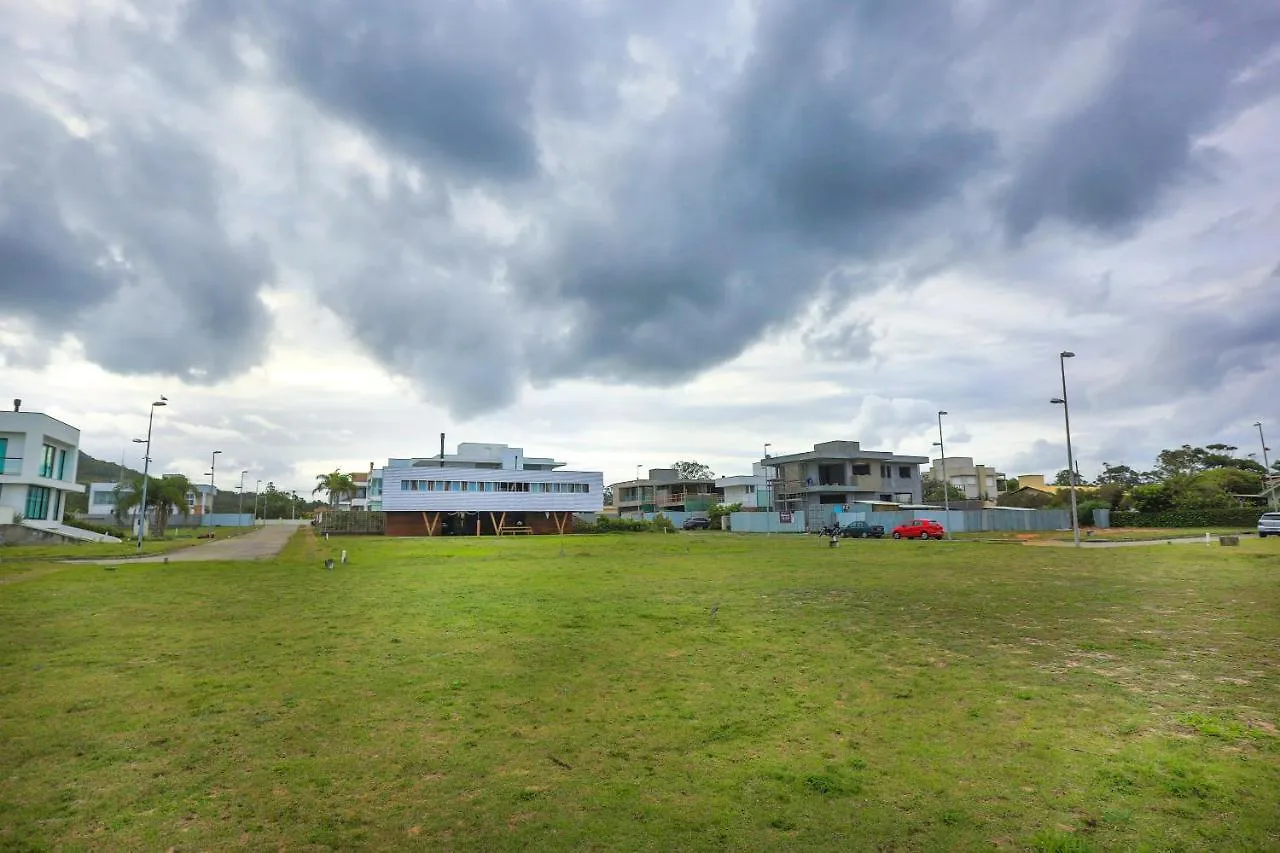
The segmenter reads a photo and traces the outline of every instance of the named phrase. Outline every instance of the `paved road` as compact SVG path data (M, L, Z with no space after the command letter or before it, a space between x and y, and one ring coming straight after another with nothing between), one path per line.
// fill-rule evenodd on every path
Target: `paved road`
M136 558L98 559L68 562L96 564L147 563L178 562L207 561L241 561L262 559L277 556L294 532L305 522L298 525L267 525L245 535L210 542L174 551L167 554Z

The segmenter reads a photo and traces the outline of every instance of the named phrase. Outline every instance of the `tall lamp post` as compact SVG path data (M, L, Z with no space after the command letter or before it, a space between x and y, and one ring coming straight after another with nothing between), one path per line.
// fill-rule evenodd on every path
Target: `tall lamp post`
M292 519L296 521L297 515L297 503L298 499L297 496L296 491L292 491L291 494L293 499L292 502Z
M167 397L161 395L159 400L152 403L149 412L147 436L145 440L134 439L135 443L145 443L144 466L137 541L137 552L141 552L145 527L151 440L155 408L167 406Z
M214 490L214 497L216 500L216 485L215 481L216 463L216 456L223 452L220 450L214 450L211 455L211 469L209 473L211 486Z
M255 527L258 519L258 506L262 480L258 479L255 483L255 494L253 510L254 520Z
M951 526L949 499L949 480L946 471L946 460L943 433L942 418L949 413L941 410L937 412L938 418L939 441L937 443L940 449L944 499L944 508L946 513L947 523L945 527L946 538L951 539Z
M239 489L238 514L237 526L242 526L244 487L244 480L247 470L241 472Z
M1060 356L1060 367L1062 386L1062 397L1051 399L1050 403L1063 406L1068 459L1068 473L1070 484L1070 500L1073 541L1075 547L1080 547L1080 536L1077 506L1077 485L1078 477L1075 466L1072 446L1069 413L1069 407L1065 374L1065 359L1075 358L1075 353L1070 351L1061 351Z
M1266 471L1264 475L1264 486L1269 485L1269 480L1272 476L1268 454L1270 449L1266 444L1263 429L1263 425L1260 420L1253 425L1258 429L1263 455L1263 464ZM1272 487L1268 493L1269 500L1269 504L1274 508L1276 504L1276 498L1275 487Z

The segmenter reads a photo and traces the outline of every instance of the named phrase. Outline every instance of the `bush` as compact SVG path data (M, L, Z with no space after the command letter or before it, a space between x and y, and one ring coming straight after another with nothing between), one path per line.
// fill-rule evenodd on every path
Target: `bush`
M72 518L64 518L63 523L68 526L100 534L114 536L118 538L125 538L129 535L122 529L113 525L101 524L80 519Z
M1105 500L1087 500L1077 506L1077 515L1079 526L1095 526L1094 511L1097 509L1110 509L1110 503Z
M1259 517L1265 510L1261 508L1232 508L1228 509L1173 509L1160 512L1126 512L1120 511L1111 513L1111 523L1114 527L1161 528L1242 527L1255 527Z
M624 533L665 533L674 531L674 526L667 516L660 515L653 521L643 521L618 518L606 515L599 515L595 523L590 523L575 519L574 533L591 534Z

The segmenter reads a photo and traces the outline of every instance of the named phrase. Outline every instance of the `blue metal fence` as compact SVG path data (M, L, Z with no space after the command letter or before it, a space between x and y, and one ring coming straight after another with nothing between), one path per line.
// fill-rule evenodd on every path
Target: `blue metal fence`
M215 513L200 515L199 527L236 527L240 526L249 527L254 525L255 520L253 514Z
M802 511L792 514L792 521L785 523L780 520L780 513L772 512L757 512L751 513L742 512L730 514L730 530L734 532L761 533L805 533L805 515Z

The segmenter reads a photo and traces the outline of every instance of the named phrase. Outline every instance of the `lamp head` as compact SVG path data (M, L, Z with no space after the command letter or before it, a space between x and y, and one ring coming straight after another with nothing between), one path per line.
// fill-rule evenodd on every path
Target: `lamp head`
M211 452L215 456L220 454L223 452L220 450L215 450Z
M163 397L161 400L151 403L152 407L163 407L167 405L167 403Z
M1060 358L1074 358L1076 354L1071 351L1062 351L1060 354Z
M1259 421L1260 422L1255 422L1254 426L1260 428L1263 426L1261 422Z
M1051 404L1065 404L1065 401L1061 398L1053 398L1050 400Z
M942 416L950 414L946 411L938 411L937 415Z
M145 439L134 438L136 439L132 439L133 443L137 443L142 444L146 443Z

